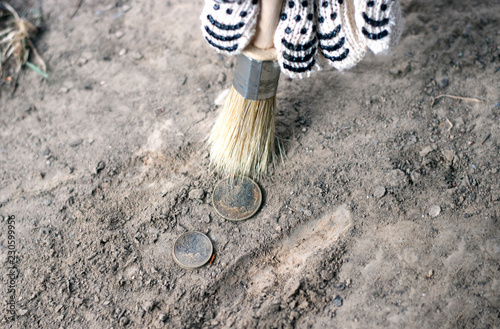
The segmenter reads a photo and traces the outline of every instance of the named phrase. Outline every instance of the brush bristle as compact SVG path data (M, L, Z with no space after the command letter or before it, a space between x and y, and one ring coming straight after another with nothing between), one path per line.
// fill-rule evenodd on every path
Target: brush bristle
M216 170L230 177L241 176L257 177L265 172L269 164L275 163L274 139L276 96L263 100L246 100L232 86L222 111L213 128L209 137L211 163Z

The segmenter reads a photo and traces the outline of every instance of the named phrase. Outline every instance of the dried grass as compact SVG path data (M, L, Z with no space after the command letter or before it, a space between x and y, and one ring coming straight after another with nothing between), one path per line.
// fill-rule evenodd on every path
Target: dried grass
M9 83L15 82L23 66L26 66L47 79L45 62L38 53L31 40L31 39L37 31L37 28L27 20L20 17L13 7L6 3L0 3L0 8L5 14L0 21L0 75L3 80Z

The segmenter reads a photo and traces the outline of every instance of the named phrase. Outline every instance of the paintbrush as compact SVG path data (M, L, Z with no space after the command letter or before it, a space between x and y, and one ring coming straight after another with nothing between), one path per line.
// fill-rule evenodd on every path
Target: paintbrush
M275 163L276 159L274 130L275 126L276 93L280 72L280 67L277 61L277 53L273 43L274 34L279 20L282 4L282 0L266 0L261 2L255 33L250 43L237 57L233 82L232 86L221 113L212 129L209 139L211 164L218 171L230 177L241 176L258 176L266 171L268 165Z

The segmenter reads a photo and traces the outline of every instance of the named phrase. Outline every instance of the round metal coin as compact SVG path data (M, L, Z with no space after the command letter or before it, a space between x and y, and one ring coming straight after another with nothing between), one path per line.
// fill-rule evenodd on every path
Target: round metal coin
M217 213L222 217L228 220L235 221L245 220L253 216L260 208L262 201L262 193L258 185L251 179L246 177L245 177L240 178L228 178L221 181L217 184L213 192L212 199L213 205Z
M213 247L209 238L204 234L194 231L187 232L178 237L174 244L173 251L173 257L176 263L177 263L182 267L188 269L194 269L202 266L210 260L213 252Z

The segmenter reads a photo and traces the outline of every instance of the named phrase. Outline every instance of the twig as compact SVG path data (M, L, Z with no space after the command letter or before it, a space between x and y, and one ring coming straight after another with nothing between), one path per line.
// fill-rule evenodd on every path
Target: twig
M484 104L484 101L478 100L480 99L472 98L462 97L458 96L448 95L442 94L444 95L439 95L434 98L432 102L431 107L433 107L437 99L445 97L466 101L479 103Z
M451 131L452 127L453 129L453 124L450 122L448 118L446 118L446 120L449 124L450 126L448 130L448 132Z
M77 4L76 2L76 7L74 11L70 17L71 18L73 18L76 14L81 6L81 5L83 1L84 0L78 0Z
M482 145L491 137L491 133L487 135L483 140L481 144Z

